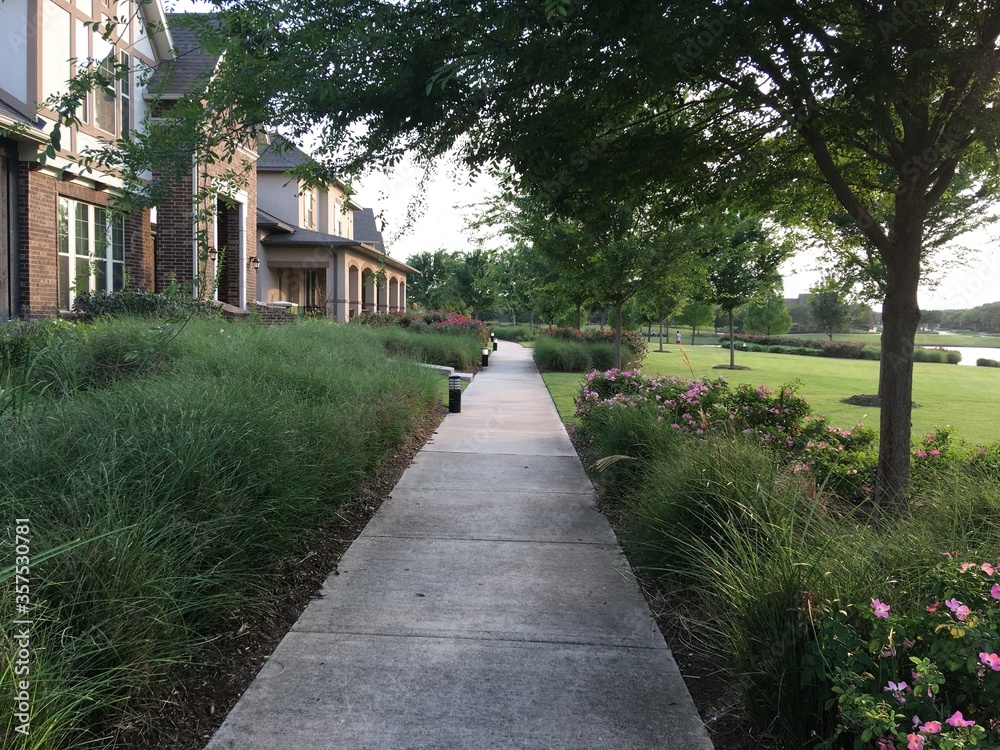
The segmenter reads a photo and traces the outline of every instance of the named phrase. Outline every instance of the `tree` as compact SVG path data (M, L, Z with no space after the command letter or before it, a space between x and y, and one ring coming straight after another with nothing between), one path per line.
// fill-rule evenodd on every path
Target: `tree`
M705 255L708 265L707 281L711 294L711 301L718 305L728 316L730 340L730 368L735 368L734 312L736 308L749 302L763 290L775 287L780 281L777 268L790 255L788 247L775 242L771 232L764 228L759 219L744 219L724 215L713 230L717 237L716 242Z
M697 328L713 324L715 319L715 307L711 303L698 299L692 299L685 304L676 320L679 324L691 327L691 345L694 345L695 337Z
M821 282L810 288L809 305L812 318L816 325L817 329L826 333L832 342L834 332L846 330L852 320L853 314L852 306L844 293L842 285L830 277L826 277Z
M791 315L782 296L773 290L757 301L750 304L747 314L744 320L744 330L750 333L754 333L770 335L781 335L786 333L791 329L792 321Z

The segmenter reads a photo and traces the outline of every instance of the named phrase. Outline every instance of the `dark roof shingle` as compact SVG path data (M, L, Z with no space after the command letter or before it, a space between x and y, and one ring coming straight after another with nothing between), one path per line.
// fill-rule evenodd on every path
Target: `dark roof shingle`
M209 23L214 24L218 21L210 14L175 14L166 14L167 23L176 49L176 56L174 60L161 63L154 72L148 84L148 89L151 93L168 98L179 96L189 93L198 85L210 77L220 59L219 55L206 52L201 46L196 28L191 24L183 23L177 24L178 20L190 17L202 17Z
M284 172L301 165L313 162L312 158L294 144L278 134L270 134L270 144L258 150L259 158L256 165L258 170Z
M369 244L381 251L384 252L385 248L382 233L378 230L375 216L372 208L364 208L354 213L354 229L353 233L356 240Z

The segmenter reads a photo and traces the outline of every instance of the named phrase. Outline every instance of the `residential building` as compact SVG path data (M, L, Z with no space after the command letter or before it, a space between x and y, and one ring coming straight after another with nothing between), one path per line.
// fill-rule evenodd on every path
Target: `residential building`
M71 308L77 290L120 290L128 279L142 288L152 284L153 250L149 211L122 218L107 210L113 193L123 185L114 174L95 171L87 173L77 167L73 157L105 140L129 136L147 112L136 70L142 66L156 66L173 57L170 31L165 27L161 3L109 0L4 0L0 5L0 26L5 32L0 41L0 125L8 134L0 140L0 285L0 323L15 315L39 319ZM64 92L79 64L110 65L114 59L129 67L129 76L115 85L115 92L91 91L78 112L80 123L64 134L59 151L41 166L37 158L57 117L45 104L49 97ZM106 40L88 24L114 17L123 19L111 40Z
M386 255L381 234L377 229L373 210L361 207L351 200L343 183L334 181L319 188L308 186L290 174L290 170L311 160L307 154L279 136L273 136L269 144L261 148L257 166L257 224L259 241L257 255L261 262L258 274L258 301L263 304L291 304L343 321L366 312L397 312L405 309L407 275L417 270Z

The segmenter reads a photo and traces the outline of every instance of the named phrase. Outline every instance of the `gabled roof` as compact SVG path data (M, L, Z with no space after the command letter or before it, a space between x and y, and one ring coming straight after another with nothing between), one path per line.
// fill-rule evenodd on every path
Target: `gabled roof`
M154 96L158 95L164 99L174 99L190 92L212 74L220 60L220 55L206 52L200 45L196 29L190 25L177 22L185 18L199 18L211 24L218 24L217 18L210 14L187 14L175 13L166 15L166 23L170 30L176 52L174 60L159 63L146 88Z
M270 142L265 147L258 149L259 158L256 164L258 171L277 172L284 172L304 164L308 164L314 161L311 157L293 143L278 134L269 134Z
M382 233L378 230L375 216L372 208L364 208L355 212L354 217L354 229L353 233L356 240L369 244L381 251L384 252L385 248Z

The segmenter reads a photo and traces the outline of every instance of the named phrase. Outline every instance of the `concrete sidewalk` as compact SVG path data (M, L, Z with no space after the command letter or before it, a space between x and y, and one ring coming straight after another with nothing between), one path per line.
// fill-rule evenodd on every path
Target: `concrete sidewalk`
M344 556L337 576L331 576L282 642L211 741L207 750L552 750L711 749L711 744L679 673L606 520L595 509L594 492L527 349L502 341L490 364L463 393L462 413L449 415L397 484L390 498Z

